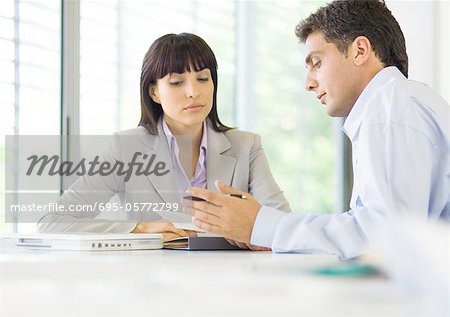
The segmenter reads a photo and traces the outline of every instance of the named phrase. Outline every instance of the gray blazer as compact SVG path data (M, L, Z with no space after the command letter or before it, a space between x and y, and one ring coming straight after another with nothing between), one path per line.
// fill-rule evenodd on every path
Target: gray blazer
M139 221L148 221L161 219L160 213L156 213L149 209L181 211L181 194L177 188L175 173L168 173L162 176L153 174L138 176L134 175L125 183L124 177L114 173L108 176L82 176L59 198L58 203L66 206L73 204L88 206L96 206L94 210L82 213L67 212L63 214L51 213L44 216L38 223L38 231L49 233L88 232L109 233L122 233L131 232ZM258 135L233 129L225 132L218 132L213 129L209 120L207 120L207 165L206 172L208 189L216 191L214 180L220 180L224 183L251 194L261 204L288 212L291 208L273 177ZM167 141L159 124L160 136L152 135L143 127L122 131L115 134L111 143L103 154L102 161L117 162L130 162L135 151L149 155L156 154L156 161L172 163ZM112 197L116 204L113 219L100 215L99 204L109 203ZM137 205L138 211L130 210Z

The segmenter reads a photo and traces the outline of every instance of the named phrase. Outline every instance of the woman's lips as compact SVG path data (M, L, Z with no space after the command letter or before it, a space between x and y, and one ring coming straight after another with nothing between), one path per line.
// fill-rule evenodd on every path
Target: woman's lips
M191 105L185 108L186 111L192 112L196 112L202 110L203 106L204 107L203 105L195 104L193 105Z

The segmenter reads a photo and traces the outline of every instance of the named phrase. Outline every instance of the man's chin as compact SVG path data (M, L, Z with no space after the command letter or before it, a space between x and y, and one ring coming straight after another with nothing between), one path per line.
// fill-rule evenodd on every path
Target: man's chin
M334 107L330 105L325 105L325 110L328 116L333 117L345 117L349 114L343 112L343 111L338 108Z
M325 112L326 112L328 116L333 117L339 117L339 115L337 113L336 109L329 105L325 105Z

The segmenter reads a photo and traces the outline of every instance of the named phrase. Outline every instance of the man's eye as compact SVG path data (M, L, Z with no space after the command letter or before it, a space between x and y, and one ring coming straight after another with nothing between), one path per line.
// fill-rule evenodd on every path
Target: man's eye
M317 68L316 69L320 68L321 64L321 61L318 61L313 64L313 68Z

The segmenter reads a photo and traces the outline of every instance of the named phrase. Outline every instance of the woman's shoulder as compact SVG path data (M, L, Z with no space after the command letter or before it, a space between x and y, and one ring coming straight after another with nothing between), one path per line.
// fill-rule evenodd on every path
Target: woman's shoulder
M136 135L140 136L141 135L150 135L150 134L146 128L142 126L138 126L138 127L130 129L122 130L116 132L117 135L120 136L126 136L130 135L131 136Z
M231 129L224 132L225 136L230 140L230 142L234 144L239 143L248 143L252 144L261 142L260 141L260 135L252 132L240 130L238 129Z
M257 134L252 132L241 130L236 128L232 128L228 130L227 130L224 132L222 132L228 136L249 137L253 137L253 138L260 135Z

